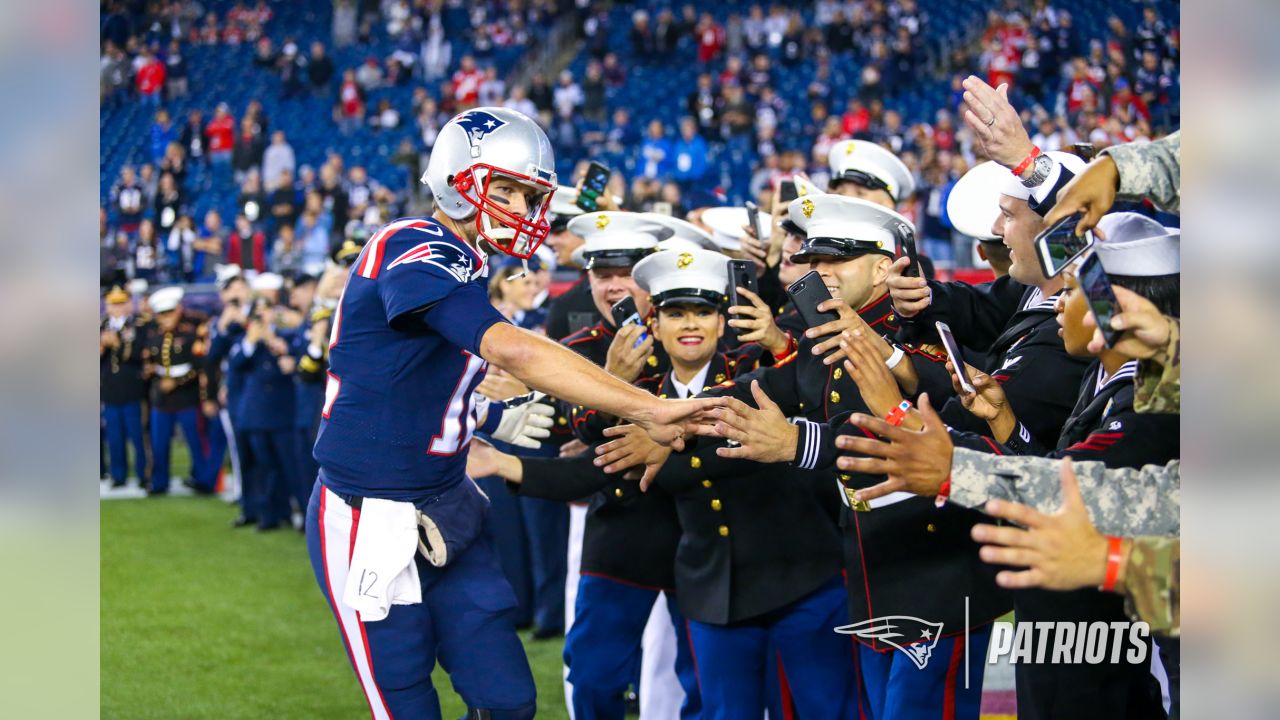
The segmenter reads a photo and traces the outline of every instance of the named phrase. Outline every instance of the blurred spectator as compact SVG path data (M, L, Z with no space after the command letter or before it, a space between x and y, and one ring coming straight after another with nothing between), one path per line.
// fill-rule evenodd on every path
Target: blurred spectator
M554 94L545 76L540 72L534 74L531 80L528 94L530 99L540 113L545 111L549 112L553 110L554 102Z
M606 148L609 152L621 154L627 152L639 145L641 138L639 129L632 123L630 113L624 108L619 108L614 111L611 123L606 133L605 142Z
M282 181L282 175L287 173L289 177L284 182L291 181L293 172L296 168L296 162L294 150L287 140L285 134L282 130L277 130L272 133L271 144L264 150L262 160L262 175L264 188L269 192L275 190Z
M165 64L166 90L168 99L173 99L186 96L189 92L188 71L186 61L181 51L180 44L177 40L172 40L169 44L164 60Z
M192 253L190 274L193 281L211 281L214 277L214 266L222 257L228 232L221 222L221 215L215 210L208 210L200 229L191 244Z
M163 256L154 224L149 221L144 221L139 227L139 233L131 253L131 279L142 279L152 283L157 279Z
M148 48L143 48L140 53L137 73L135 77L136 88L142 105L159 106L162 92L165 86L166 68L165 64L154 56Z
M524 87L520 85L517 85L512 88L510 96L501 104L505 107L522 113L532 118L537 118L537 108L532 101L527 97L527 93ZM430 144L434 144L434 140Z
M632 14L632 27L629 34L633 52L639 58L649 58L657 53L657 43L654 31L650 24L649 12L639 8Z
M640 174L648 178L658 178L667 174L672 160L672 145L665 135L665 129L661 120L655 119L650 121L647 136L641 146L640 154L643 164Z
M654 51L660 56L666 57L675 50L681 33L678 27L673 12L668 8L663 8L659 13L653 30L654 44Z
M357 4L355 0L334 0L334 5L332 25L332 41L336 47L346 47L354 43L356 39L358 19Z
M234 231L228 236L223 257L223 263L237 265L245 269L252 269L260 273L268 271L268 250L266 236L261 230L256 228L244 214L236 216Z
M199 163L205 158L206 145L202 111L194 109L188 113L188 117L179 134L179 141L186 150L186 157L194 162Z
M232 167L234 171L234 183L242 184L247 173L251 170L258 170L261 165L265 150L265 141L255 130L255 125L251 117L246 116L241 121L239 134L236 139L232 155Z
M373 57L368 57L362 65L355 71L355 79L361 89L366 93L382 86L383 84L384 73L377 59Z
M719 25L709 13L704 13L699 20L696 31L698 41L697 50L698 61L705 64L714 60L720 53L723 48L725 40L723 28Z
M348 69L343 71L343 79L339 92L339 102L335 112L340 131L345 135L350 135L363 123L365 108L364 92L356 81L354 70Z
M182 192L172 173L168 172L162 172L154 202L154 217L159 233L166 236L173 227L183 210L183 197Z
M604 58L602 65L602 71L606 85L612 90L619 88L626 83L626 70L622 65L616 53L610 52Z
M112 204L115 210L119 229L130 234L135 233L143 215L145 194L144 190L138 181L134 167L130 165L126 165L121 169L120 178L112 188L110 194Z
M330 248L330 237L328 228L322 225L318 214L309 208L302 215L297 224L296 231L297 242L301 245L300 251L303 266L310 266L317 263L322 265L329 256Z
M704 137L712 138L718 134L718 118L717 107L718 97L713 86L711 74L703 72L698 75L696 88L686 97L686 108L689 115L693 117Z
M210 162L216 166L225 166L231 164L233 151L235 146L235 122L226 103L220 103L215 110L214 117L204 129L204 134L208 141L207 149Z
M255 167L246 172L237 201L238 213L245 215L250 221L256 224L262 220L265 212L265 196L262 190L259 170Z
M279 57L270 38L266 37L262 37L256 41L254 48L253 64L260 69L265 70L271 70L276 68Z
M331 85L335 72L335 67L333 62L326 52L324 44L318 40L311 43L310 55L307 65L307 81L313 93L318 96L328 96L331 91Z
M128 278L128 270L131 259L131 251L129 245L129 236L124 231L119 231L109 236L108 240L100 249L100 287L105 288L126 284Z
M292 174L288 169L284 169L278 177L278 183L275 188L267 194L266 205L274 227L278 228L284 225L293 226L299 213L298 200L298 191L294 188Z
M680 182L687 195L705 177L709 168L707 158L709 149L707 143L698 133L697 125L692 118L686 117L680 120L680 136L673 146L674 164L674 177Z
M164 271L164 278L169 281L188 281L192 279L192 265L194 253L193 247L196 237L194 222L189 215L184 214L180 216L165 241L162 266Z
M393 129L399 126L400 122L400 114L392 105L389 99L383 98L379 101L376 113L370 119L370 126L375 130L386 130Z
M143 163L138 169L138 184L141 188L143 193L142 203L144 208L150 208L154 204L159 182L159 177L155 171L155 166L150 163Z
M478 103L483 106L495 106L501 104L506 95L506 83L499 77L495 67L489 65L484 72L484 77L478 89Z
M437 81L445 77L451 61L452 51L451 45L445 37L443 26L437 13L432 15L428 25L428 30L420 50L424 79L429 82Z
M578 109L583 104L584 98L582 90L579 85L575 82L571 71L566 70L561 72L558 84L554 92L554 104L557 115L561 118L566 119L572 118Z
M100 63L100 85L101 101L104 107L112 107L126 99L128 91L128 84L131 74L131 69L124 53L120 47L108 41L106 45Z
M441 129L448 120L438 109L433 99L427 98L420 107L416 120L423 146L429 151L433 147Z
M374 193L379 187L377 182L368 177L365 167L356 164L350 169L345 187L348 201L348 218L361 218L374 199Z
M478 103L480 85L484 80L484 73L478 69L472 56L466 55L461 58L459 69L452 75L453 95L459 106L459 110L473 107Z
M309 75L306 60L299 51L297 43L291 39L287 39L283 47L281 55L277 63L277 68L281 82L281 97L286 99L301 97L309 85Z
M296 236L294 226L290 224L283 224L279 226L277 238L273 244L269 257L270 271L287 277L295 275L302 271L302 256L301 249L295 241Z
M173 125L168 112L163 108L156 111L155 119L150 129L150 136L151 156L154 162L159 163L164 157L168 146L177 136L177 130Z
M582 113L585 118L594 122L602 122L606 112L606 91L601 63L593 60L587 65L585 77L582 86Z

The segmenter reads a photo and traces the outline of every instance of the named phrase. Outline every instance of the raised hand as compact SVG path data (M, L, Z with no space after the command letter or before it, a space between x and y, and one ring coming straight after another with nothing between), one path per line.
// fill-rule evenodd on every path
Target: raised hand
M843 363L844 367L858 386L861 395L869 410L879 417L884 417L903 400L901 392L893 375L869 336L876 334L868 330L855 330L851 333L845 333L840 336L840 346L847 359Z
M639 324L629 323L619 328L613 339L607 352L605 370L628 383L634 382L639 376L648 357L652 352L654 340L647 327Z
M788 345L788 337L777 325L774 320L774 314L767 304L756 294L745 288L739 288L738 291L751 305L735 305L728 308L729 314L742 316L728 320L729 325L740 330L738 337L741 342L756 342L774 355L784 352Z
M729 398L726 406L715 412L716 421L708 434L737 442L737 447L718 447L715 452L721 457L752 460L765 463L786 462L794 459L798 442L798 428L787 420L779 408L760 387L758 380L752 380L751 391L758 407L754 408L735 398Z
M1004 83L995 89L975 76L971 75L962 82L964 88L962 117L982 147L983 154L1010 169L1014 168L1031 152L1033 145L1017 111L1008 100L1008 87Z
M907 276L902 273L910 265L910 259L905 256L894 260L887 273L886 283L889 289L895 311L900 317L907 318L913 317L928 308L931 302L931 292L926 279L922 277Z

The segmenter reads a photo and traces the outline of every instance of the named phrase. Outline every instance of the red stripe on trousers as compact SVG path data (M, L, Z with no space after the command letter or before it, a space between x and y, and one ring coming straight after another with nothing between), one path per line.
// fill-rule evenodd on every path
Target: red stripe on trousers
M947 672L944 690L943 720L954 720L956 708L956 680L960 663L965 649L965 635L960 635L955 638Z
M783 716L783 720L796 720L796 711L794 705L794 699L790 689L786 675L784 666L779 652L775 650L775 658L779 683L780 699L781 708Z

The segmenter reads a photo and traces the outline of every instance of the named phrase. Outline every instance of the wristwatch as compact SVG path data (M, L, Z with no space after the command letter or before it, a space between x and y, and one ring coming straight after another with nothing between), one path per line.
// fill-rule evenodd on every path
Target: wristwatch
M1041 154L1035 158L1032 169L1032 173L1028 179L1021 181L1024 186L1030 188L1038 187L1048 178L1052 171L1053 167L1053 160L1047 154Z

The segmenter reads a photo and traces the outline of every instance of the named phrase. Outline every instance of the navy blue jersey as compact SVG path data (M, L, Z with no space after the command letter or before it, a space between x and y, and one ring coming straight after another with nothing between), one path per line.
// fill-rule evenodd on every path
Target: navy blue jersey
M475 426L470 397L487 369L478 349L486 329L505 320L488 302L486 287L487 267L483 257L441 225L429 218L408 218L387 224L371 238L353 265L335 315L330 338L330 368L315 454L326 483L334 492L396 500L415 500L446 490L464 479L467 448Z

